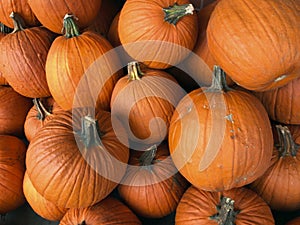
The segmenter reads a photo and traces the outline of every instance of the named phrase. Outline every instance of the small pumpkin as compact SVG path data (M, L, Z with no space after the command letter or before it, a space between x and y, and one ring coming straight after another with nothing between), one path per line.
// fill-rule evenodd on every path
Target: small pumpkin
M219 1L212 14L207 27L207 40L209 49L215 60L234 81L241 86L249 90L264 91L283 86L300 75L300 58L299 54L300 48L300 28L294 24L299 24L300 11L299 8L299 1L291 0L255 0L249 1L235 0L229 1Z
M176 166L184 177L193 185L199 188L210 191L221 191L243 186L252 182L262 175L270 167L273 145L273 139L271 126L268 115L263 106L257 98L251 94L241 91L232 89L227 86L224 72L220 67L216 66L213 75L213 81L211 86L207 88L197 89L189 93L179 102L171 119L169 131L169 145L172 158Z
M37 192L29 178L26 172L25 173L23 183L23 190L26 200L30 206L34 211L36 213L40 216L47 220L54 221L60 221L66 212L68 210L63 208L58 207L51 202L47 200L41 195Z
M122 68L119 63L118 55L111 51L113 48L109 42L101 35L91 31L86 31L81 34L74 20L74 16L67 14L64 19L64 25L65 35L56 38L50 48L48 54L46 64L46 76L48 85L52 96L60 107L65 110L70 110L74 107L88 107L98 105L95 107L109 111L110 100L113 88L120 75L118 70Z
M45 71L45 67L47 54L55 35L44 27L23 28L20 15L12 12L11 16L14 22L14 31L2 38L0 44L1 58L0 69L8 83L14 88L14 90L24 96L32 98L47 97L51 95L47 84Z
M142 62L150 68L160 69L164 69L177 64L186 57L193 48L195 44L198 32L197 16L194 12L194 6L187 0L174 0L170 1L158 0L151 0L147 1L141 0L127 0L121 10L119 19L118 30L121 43L128 54L135 60Z
M0 21L0 42L2 38L11 32L12 32L12 29L6 26L2 23ZM4 77L0 69L0 85L8 85L8 83Z
M251 188L256 192L269 204L271 208L280 211L295 211L300 209L300 194L299 187L300 183L299 179L300 163L299 142L300 144L300 126L288 126L276 125L276 130L277 128L279 142L274 147L271 165L265 173L251 184Z
M175 210L181 197L189 185L187 181L179 174L177 169L173 163L169 153L168 144L164 142L157 146L155 145L144 151L132 151L130 156L129 165L120 185L118 187L118 193L123 200L137 215L150 218L160 218L166 216Z
M18 138L14 136L4 135L0 135L0 176L1 180L0 191L0 214L4 214L15 209L16 209L25 203L25 198L23 192L22 186L23 182L23 178L25 171L25 162L26 146L23 141Z
M198 189L192 185L184 194L180 201L176 211L175 221L177 225L224 225L233 224L240 225L244 224L255 225L274 225L275 223L272 213L268 205L254 192L246 188L235 188L227 191L219 192L210 192Z
M132 225L141 225L140 221L132 211L124 204L120 201L115 198L111 197L107 197L107 198L92 206L85 208L77 208L69 209L65 215L60 222L59 225L87 225L85 224L94 225L112 225L110 224L121 225L125 224Z

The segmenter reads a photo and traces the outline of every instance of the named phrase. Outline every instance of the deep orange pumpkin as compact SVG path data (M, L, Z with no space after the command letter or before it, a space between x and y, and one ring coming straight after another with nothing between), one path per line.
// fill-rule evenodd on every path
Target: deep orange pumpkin
M141 225L140 221L132 211L124 204L120 201L112 197L109 197L92 206L86 208L74 209L70 209L65 215L60 222L59 225L86 225L84 224L93 225L112 225L110 224L119 225L127 224L130 225Z
M119 194L124 201L137 215L150 218L161 218L175 211L179 201L189 184L178 172L170 157L167 143L164 142L158 146L153 146L144 151L132 151L129 162L129 166L123 179L121 184L118 187Z
M4 214L17 208L24 204L25 200L22 187L24 172L25 174L25 162L26 146L23 141L13 136L4 135L0 135L0 177L1 181L0 190L0 213Z
M66 14L73 14L78 20L78 25L80 29L88 27L93 21L96 17L98 12L100 9L102 1L100 0L88 0L80 1L66 0L62 1L58 0L51 0L47 1L41 0L28 0L28 3L35 15L41 23L44 26L48 29L58 34L61 34L63 29L62 22Z
M3 24L3 23L0 22L0 42L1 40L1 39L9 33L12 32L12 29L11 29ZM0 69L0 85L8 85L8 83L4 77Z
M198 30L197 17L193 7L188 0L151 0L147 1L141 0L127 0L121 10L118 27L120 40L127 53L134 59L142 62L151 68L162 69L175 65L185 58L193 48L196 41Z
M300 75L300 39L299 41L300 33L299 25L300 9L300 5L298 0L254 0L250 1L244 0L232 0L230 1L219 1L214 11L211 16L207 29L207 40L210 51L216 61L235 82L247 89L261 91L282 86Z
M13 32L8 34L1 39L0 46L1 58L0 69L8 83L13 87L15 91L26 97L35 98L50 96L50 92L47 84L45 70L46 57L51 44L55 36L53 33L43 27L35 27L24 29L21 24L22 18L17 14L11 14L15 24L15 28Z
M28 175L33 185L36 189L43 197L59 207L68 208L74 208L87 207L98 202L110 194L120 181L125 173L129 154L128 147L121 143L118 138L126 139L126 134L115 124L112 128L111 116L109 112L102 112L96 115L96 119L91 117L92 113L89 109L74 109L73 112L66 112L57 114L34 136L29 145L26 157L26 166ZM118 132L116 135L115 130Z
M254 192L246 188L237 188L222 192L209 192L195 188L193 185L184 194L177 208L175 221L177 225L217 225L234 224L239 225L243 224L256 225L274 225L275 223L272 213L268 205Z
M97 107L105 110L109 110L110 100L113 87L120 75L117 71L121 68L117 54L105 54L113 49L110 43L101 35L91 31L87 31L80 33L72 15L66 15L64 22L65 36L61 36L55 39L48 53L46 64L46 76L49 88L52 95L57 104L65 110L72 109L75 95L79 95L78 103L75 107L95 106L97 101ZM80 93L76 92L81 83Z
M224 71L215 66L213 82L212 86L208 88L198 89L189 93L179 103L170 122L169 139L170 150L173 161L180 172L190 183L199 188L211 191L221 191L243 186L252 182L262 175L270 165L273 146L273 141L271 125L266 111L258 99L254 96L246 92L230 89L226 84Z
M288 225L296 225L300 224L300 217L297 217L289 221L287 221L289 222L285 224Z
M36 213L40 216L47 220L54 221L60 221L66 212L68 210L63 208L58 207L51 202L47 200L41 195L38 193L32 184L26 172L25 173L23 183L23 191L26 199L28 203L34 211Z
M273 209L281 211L295 211L300 209L300 192L299 188L300 182L299 178L300 164L300 154L299 150L300 138L300 126L285 126L277 125L277 129L279 141L274 147L272 163L269 169L259 178L251 184L251 188L261 196L271 207Z

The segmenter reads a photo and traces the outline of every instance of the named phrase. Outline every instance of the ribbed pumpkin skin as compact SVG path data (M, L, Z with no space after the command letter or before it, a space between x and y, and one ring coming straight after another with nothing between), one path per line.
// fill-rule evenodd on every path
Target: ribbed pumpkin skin
M32 98L47 97L51 95L48 86L46 79L45 66L48 51L54 38L53 33L42 27L34 27L8 34L0 41L1 60L0 69L8 83L14 88L14 90L24 96Z
M11 87L7 86L0 86L0 103L1 101L0 110L0 134L6 134L13 135L22 136L24 132L23 126L28 112L32 106L32 102L30 98L27 98L21 95L14 91Z
M258 97L265 107L271 119L286 124L300 124L300 95L299 91L300 85L300 77L291 81L287 84L282 87L274 89L269 91L263 92L254 92L255 96Z
M138 61L141 61L151 68L162 69L175 65L185 58L189 52L188 50L192 50L196 40L198 31L196 12L192 15L185 15L175 25L168 22L164 21L164 15L163 8L167 8L176 4L181 5L191 3L187 0L153 0L149 1L139 0L127 0L121 10L118 27L120 40L124 48L131 57ZM153 45L153 42L143 42L146 41L152 41L150 40L159 41ZM129 44L134 42L141 42L136 44ZM165 42L170 44L163 43Z
M179 103L170 122L169 137L169 146L173 161L180 172L190 183L199 188L210 191L221 191L243 186L252 182L260 176L266 171L270 164L273 146L273 140L271 127L268 116L264 108L257 98L250 94L245 92L233 90L221 93L215 92L204 92L200 89L196 89L184 97Z
M227 191L221 192L207 192L196 188L192 186L185 192L177 208L175 221L177 225L219 225L216 221L209 218L217 213L217 205L220 204L220 200L221 196L228 197L234 201L234 210L240 210L236 217L235 223L233 224L240 225L274 225L275 223L270 209L268 205L254 192L248 189L244 188L238 188Z
M289 221L286 225L296 225L300 224L300 217L297 217Z
M17 137L4 135L0 135L0 177L1 181L0 192L0 213L4 214L17 208L24 204L25 200L22 187L24 172L25 174L25 161L26 147L24 143L19 139Z
M231 1L220 1L213 12L207 28L207 33L208 45L211 52L216 61L235 82L247 89L261 91L282 86L300 75L300 58L299 54L300 48L300 28L294 24L299 24L300 8L299 0L255 0L251 1L241 0L233 0Z
M166 143L165 142L157 147L157 151L152 164L147 168L141 165L140 157L143 152L136 152L132 153L129 162L130 166L127 170L122 182L118 187L118 191L121 197L125 202L137 215L150 218L161 218L175 211L179 201L188 186L188 182L179 174L169 155L169 151Z
M20 14L20 15L24 20L26 26L30 27L37 26L40 24L39 22L32 11L29 5L27 0L3 0L1 1L0 10L0 21L7 26L11 28L13 28L14 27L13 22L10 17L10 14L13 12Z
M80 224L97 225L121 225L125 224L132 225L141 225L141 223L134 213L125 205L116 199L111 197L107 197L107 198L103 200L95 205L90 207L78 209L70 209L65 215L60 222L59 225L76 225Z
M90 0L78 1L68 0L64 1L56 0L51 0L47 1L41 0L28 0L28 4L41 24L50 30L61 35L63 26L63 18L67 13L75 15L78 19L78 26L82 29L88 27L93 21L96 17L99 10L101 6L101 0Z
M40 216L48 220L53 221L57 221L61 220L65 213L66 213L67 209L60 208L55 205L51 202L47 200L41 195L38 193L32 184L26 172L25 173L23 183L23 189L26 200L34 211L36 213Z
M119 142L111 123L110 113L101 113L98 118L99 128L102 135L101 137L102 145L91 145L88 149L84 146L83 141L88 141L79 136L81 115L86 115L87 112L80 110L75 113L73 109L74 124L72 124L72 112L61 113L54 118L45 125L32 140L29 145L26 158L27 173L33 185L40 194L48 200L59 207L68 208L86 207L92 205L106 197L117 185L125 173L129 154L128 148ZM118 137L125 134L120 132L120 128L114 126L118 132ZM116 159L118 163L112 161Z
M50 91L55 101L65 110L70 110L73 106L73 100L80 80L85 76L93 75L93 79L88 83L86 81L86 89L87 97L83 96L78 100L83 102L81 106L86 106L91 99L87 99L91 97L88 93L92 93L99 94L96 100L90 104L94 106L97 99L97 106L104 110L109 110L110 99L113 88L120 74L115 72L115 68L119 65L119 60L116 54L107 57L105 66L101 65L97 65L97 59L101 58L107 52L113 48L109 42L102 36L91 31L86 31L78 36L70 38L66 38L62 36L55 39L48 53L46 64L46 77ZM97 89L92 87L93 85L98 86ZM103 88L100 91L98 88L99 87ZM83 79L85 83L85 78Z

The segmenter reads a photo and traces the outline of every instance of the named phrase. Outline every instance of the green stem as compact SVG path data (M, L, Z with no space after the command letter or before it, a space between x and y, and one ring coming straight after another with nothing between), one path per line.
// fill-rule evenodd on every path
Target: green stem
M143 75L144 75L140 68L140 66L138 62L136 61L131 61L133 62L129 62L127 66L128 75L128 79L132 81L133 80L140 80Z
M192 4L190 4L178 5L176 2L174 5L167 8L163 8L163 10L165 14L164 19L165 21L170 23L176 25L177 23L183 16L193 14L194 9L195 10Z
M0 21L0 32L4 34L8 34L12 32L13 30L10 28L6 26L2 23Z
M227 92L233 89L229 88L226 81L226 74L219 66L215 65L213 69L212 84L209 88L206 89L205 92Z
M139 159L140 165L143 166L147 167L152 165L152 163L156 155L157 150L157 146L155 145L153 145L144 152Z
M12 32L13 33L24 30L25 24L23 18L17 13L13 12L10 14L10 18L12 18L14 24L14 28Z
M50 113L44 106L39 98L34 98L33 101L35 107L36 107L38 114L37 113L37 118L40 120L44 120L47 116L51 115L51 111Z
M276 129L278 134L279 144L277 147L278 151L279 150L281 158L282 157L290 156L295 157L297 154L298 150L300 147L297 143L295 143L290 132L290 131L287 126L277 125L276 124Z
M101 145L101 142L99 137L103 136L102 135L99 129L98 122L98 121L89 116L84 116L81 121L82 127L81 126L80 136L86 148L93 146Z
M63 20L63 26L62 33L64 33L65 37L68 38L72 38L80 35L79 29L74 20L74 19L78 20L77 19L74 15L68 14L66 14Z
M234 210L234 200L231 199L227 197L223 197L222 195L220 203L217 207L217 214L211 216L211 219L216 221L218 224L219 225L233 225L235 224L236 216L239 212Z

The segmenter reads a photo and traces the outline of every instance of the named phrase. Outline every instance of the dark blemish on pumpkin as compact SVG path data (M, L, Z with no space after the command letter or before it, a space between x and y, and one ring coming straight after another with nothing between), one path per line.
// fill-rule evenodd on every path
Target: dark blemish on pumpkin
M230 137L231 139L235 139L235 135L231 135Z

